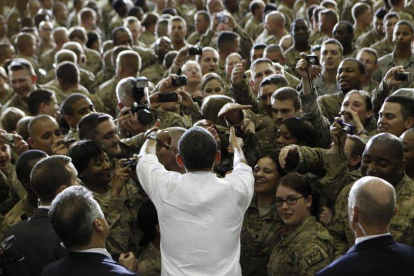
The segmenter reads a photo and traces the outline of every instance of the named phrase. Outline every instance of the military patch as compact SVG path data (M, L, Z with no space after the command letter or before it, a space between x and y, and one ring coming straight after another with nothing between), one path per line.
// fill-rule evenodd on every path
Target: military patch
M305 256L305 260L309 267L310 267L321 261L325 259L325 258L321 251L319 250L317 250L313 252L312 253Z
M393 223L391 223L389 227L390 230L399 231L405 231L406 227L407 226L399 224Z

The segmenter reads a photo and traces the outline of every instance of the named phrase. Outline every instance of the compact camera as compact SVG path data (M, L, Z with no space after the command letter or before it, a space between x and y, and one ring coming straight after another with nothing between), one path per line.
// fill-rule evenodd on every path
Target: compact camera
M145 94L145 90L148 86L148 79L145 77L139 77L131 81L132 86L131 90L135 101L132 107L131 106L131 111L133 114L137 113L138 115L138 121L143 125L148 125L152 123L153 119L153 115L148 105L143 103L142 100L144 98Z
M174 79L172 79L172 86L176 87L183 86L187 85L188 83L188 81L187 76L183 75L179 75Z
M189 55L202 55L202 47L199 47L191 46L189 50Z
M320 65L318 58L318 56L316 55L306 55L305 59L307 60L310 65Z
M351 135L355 133L355 126L349 123L342 121L344 120L339 120L338 122L341 126L342 127L342 131L347 134L350 134Z
M134 170L135 169L137 165L137 161L134 159L129 159L120 165L122 166L120 167L129 167Z

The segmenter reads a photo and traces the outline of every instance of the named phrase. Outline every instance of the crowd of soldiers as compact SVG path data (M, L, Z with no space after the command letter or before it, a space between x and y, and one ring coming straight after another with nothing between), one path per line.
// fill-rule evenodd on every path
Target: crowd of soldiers
M394 0L296 0L136 0L5 0L0 2L0 102L2 106L0 120L0 235L2 239L11 235L14 227L34 215L41 192L30 184L30 171L36 163L28 161L18 169L16 162L27 151L39 150L48 155L70 156L83 186L90 190L105 214L110 230L106 248L115 260L123 253L132 251L138 259L139 271L142 275L161 275L160 235L155 209L138 182L132 157L137 154L153 127L166 130L170 136L158 138L157 157L167 170L186 173L175 161L178 141L185 130L193 126L205 127L214 135L221 151L221 160L215 167L216 175L224 176L232 170L232 150L229 144L229 128L233 125L255 178L255 194L245 217L241 234L241 264L243 275L312 275L344 254L356 241L348 222L348 195L354 182L364 176L376 176L391 183L396 190L398 211L391 221L389 231L397 242L414 245L414 82L413 27L414 1ZM288 180L311 186L311 194L291 187L298 194L297 198L280 199L278 186L286 187ZM299 209L300 195L311 202L302 210L306 215L295 224L281 210L287 206Z

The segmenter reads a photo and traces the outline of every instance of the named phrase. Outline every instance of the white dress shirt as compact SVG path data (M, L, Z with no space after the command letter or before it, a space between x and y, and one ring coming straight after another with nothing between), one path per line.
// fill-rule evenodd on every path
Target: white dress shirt
M239 264L240 252L240 234L244 215L252 199L254 181L252 170L249 166L242 163L235 167L232 173L221 179L211 172L200 171L183 174L167 171L152 153L139 159L137 167L137 175L142 186L155 205L157 210L161 232L162 275L190 275L194 276L209 275L219 276L224 275L234 276L241 275L241 269Z
M363 242L367 240L380 237L384 236L391 235L390 233L384 233L386 234L373 235L369 235L357 238L356 237L355 244L357 244Z

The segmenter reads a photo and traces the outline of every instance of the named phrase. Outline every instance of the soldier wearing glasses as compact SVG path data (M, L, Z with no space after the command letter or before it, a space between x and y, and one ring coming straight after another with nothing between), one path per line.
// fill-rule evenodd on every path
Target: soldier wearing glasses
M310 184L304 176L294 173L286 176L282 178L276 192L276 197L275 201L279 215L286 226L285 232L281 234L280 239L276 244L274 248L267 267L269 276L278 275L313 275L326 266L332 261L333 251L333 239L325 228L320 224L316 220L311 214L311 210L313 201Z

